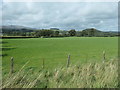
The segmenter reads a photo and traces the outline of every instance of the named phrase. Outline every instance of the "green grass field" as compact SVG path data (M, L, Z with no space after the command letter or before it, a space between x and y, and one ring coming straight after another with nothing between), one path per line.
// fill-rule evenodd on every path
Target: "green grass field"
M32 68L36 70L39 70L42 66L42 61L44 58L45 62L45 68L50 70L56 67L61 66L66 66L67 59L67 55L70 54L71 56L71 64L82 64L87 62L91 62L95 61L98 62L103 60L103 51L107 52L106 53L106 60L117 58L118 54L118 38L116 37L69 37L67 38L35 38L17 39L3 39L3 57L2 61L3 67L3 74L5 74L9 72L10 64L10 58L13 57L14 57L15 67L15 71L19 70L27 61L30 61L28 65L26 67L27 69Z

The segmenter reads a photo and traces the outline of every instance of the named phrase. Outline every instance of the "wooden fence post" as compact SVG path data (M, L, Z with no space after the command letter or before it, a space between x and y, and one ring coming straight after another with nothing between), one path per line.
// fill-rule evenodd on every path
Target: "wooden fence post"
M106 59L106 55L104 50L103 52L103 63L104 63Z
M44 68L44 65L45 63L43 58L43 62L42 65L43 63L42 68Z
M14 59L15 58L11 57L11 65L10 72L11 74L14 73Z
M70 61L70 55L68 55L67 66L68 67L69 67Z

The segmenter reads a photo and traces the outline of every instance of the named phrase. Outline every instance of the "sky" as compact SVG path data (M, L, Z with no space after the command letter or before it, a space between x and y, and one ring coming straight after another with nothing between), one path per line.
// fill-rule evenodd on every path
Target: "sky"
M72 29L81 30L88 28L95 28L99 30L106 31L117 31L118 29L118 3L116 2L5 2L3 3L2 12L2 25L16 25L25 26L33 28L47 29L52 28L58 28L64 30L68 30Z

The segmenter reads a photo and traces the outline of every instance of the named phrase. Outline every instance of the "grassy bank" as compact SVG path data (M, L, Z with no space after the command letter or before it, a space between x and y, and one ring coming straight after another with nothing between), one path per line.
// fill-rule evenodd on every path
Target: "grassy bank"
M3 79L3 88L39 88L117 88L118 86L118 60L114 59L112 59L103 63L101 62L88 63L81 65L71 65L71 66L67 68L65 67L61 67L55 68L55 69L51 71L40 68L38 72L35 72L32 68L28 70L27 68L27 70L24 68L28 66L26 65L25 65L21 68L19 72L13 73L15 74L5 76ZM29 64L28 62L27 64Z

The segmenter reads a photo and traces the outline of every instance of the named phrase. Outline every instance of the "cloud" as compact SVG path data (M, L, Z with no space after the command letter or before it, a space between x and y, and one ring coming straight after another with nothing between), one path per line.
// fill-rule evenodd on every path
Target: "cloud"
M79 30L87 28L94 27L101 30L117 30L118 10L117 12L118 6L116 2L76 2L72 3L64 2L53 2L45 2L47 3L41 2L36 2L38 3L32 2L4 2L3 5L3 24L6 25L11 24L27 26L37 28L47 28L56 27L62 29L68 30L69 29L75 29Z
M2 0L5 2L119 2L119 0Z

